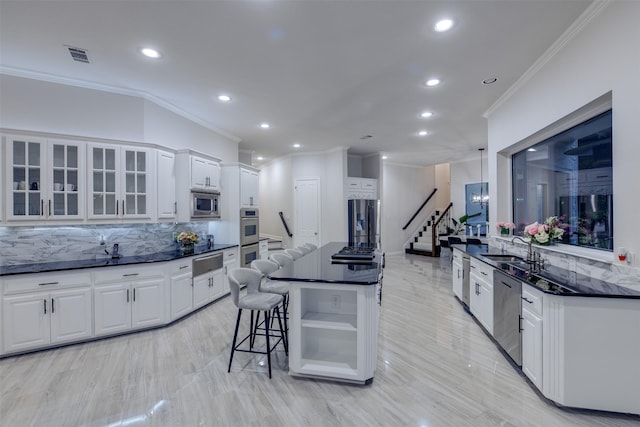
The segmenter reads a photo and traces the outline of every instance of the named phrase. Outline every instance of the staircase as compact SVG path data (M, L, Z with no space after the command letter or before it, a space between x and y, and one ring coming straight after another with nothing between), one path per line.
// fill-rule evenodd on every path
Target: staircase
M441 249L438 236L447 234L447 229L450 222L451 209L453 204L451 202L444 211L436 210L431 214L414 237L412 242L409 242L409 247L405 249L405 253L436 257L439 257Z
M405 253L436 257L440 255L440 247L436 236L435 247L434 249L433 235L432 230L440 214L440 210L436 210L422 226L414 237L412 242L409 243L409 247L405 249Z

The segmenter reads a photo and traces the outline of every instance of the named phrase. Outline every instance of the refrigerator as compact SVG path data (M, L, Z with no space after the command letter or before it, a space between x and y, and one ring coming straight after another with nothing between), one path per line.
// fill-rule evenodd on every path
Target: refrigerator
M362 247L379 248L380 241L379 230L379 216L380 204L379 200L352 199L354 200L348 200L348 242L349 246Z

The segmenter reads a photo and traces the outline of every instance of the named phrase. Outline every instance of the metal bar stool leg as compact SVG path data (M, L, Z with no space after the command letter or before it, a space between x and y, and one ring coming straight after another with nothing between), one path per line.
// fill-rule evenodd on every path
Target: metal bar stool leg
M285 355L289 356L288 355L288 338L287 333L285 329L283 329L283 324L279 309L280 308L276 307L276 313L279 326L285 352ZM286 317L285 319L285 325L286 323Z
M239 309L238 312L234 335L232 344L228 369L228 374L230 371L234 354L236 347L237 337L241 318L242 310L243 309Z
M271 357L270 338L269 334L270 330L269 323L269 310L264 311L265 321L265 330L266 342L267 352L268 366L269 378L271 379L272 375L271 364Z

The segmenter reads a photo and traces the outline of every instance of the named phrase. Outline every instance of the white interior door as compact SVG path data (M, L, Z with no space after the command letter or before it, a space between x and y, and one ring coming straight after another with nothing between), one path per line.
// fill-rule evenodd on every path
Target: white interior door
M294 242L296 246L306 243L311 243L320 246L320 221L319 198L319 179L314 178L310 179L299 179L295 181L295 185Z

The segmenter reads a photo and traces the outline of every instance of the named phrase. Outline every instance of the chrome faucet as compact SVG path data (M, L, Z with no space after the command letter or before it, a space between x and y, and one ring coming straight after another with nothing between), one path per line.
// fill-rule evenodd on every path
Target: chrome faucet
M514 243L516 239L528 245L527 257L526 261L529 266L529 272L536 272L542 264L540 261L540 254L533 251L531 238L528 242L519 236L514 236L510 242Z

